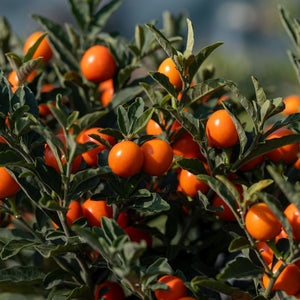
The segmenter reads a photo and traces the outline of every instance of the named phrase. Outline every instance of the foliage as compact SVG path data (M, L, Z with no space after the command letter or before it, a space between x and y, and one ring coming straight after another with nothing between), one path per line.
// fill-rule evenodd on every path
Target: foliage
M128 299L155 299L154 290L168 288L157 280L163 275L170 274L183 278L189 294L197 299L220 299L221 294L237 299L288 299L284 291L273 291L272 287L279 274L274 275L257 246L257 241L246 231L245 218L249 206L257 202L265 202L281 223L287 235L283 239L266 241L274 254L274 261L283 260L283 266L300 261L299 242L293 238L293 229L282 211L292 202L300 210L299 170L282 160L275 162L268 158L268 153L286 145L300 142L299 113L283 116L284 103L282 98L270 99L257 78L251 77L255 96L252 100L245 97L234 82L223 78L215 78L212 71L203 67L205 60L223 44L219 41L195 51L192 20L186 19L187 36L186 43L180 36L182 19L169 16L166 28L159 29L156 22L136 26L134 39L128 42L116 33L103 32L109 16L121 5L121 0L112 0L102 7L99 0L89 1L68 0L78 27L68 24L64 27L45 17L32 15L46 32L23 57L17 46L11 41L13 34L6 19L2 18L0 34L0 100L0 163L20 186L20 190L14 195L1 199L0 254L0 299L9 299L13 293L15 299L94 299L94 293L100 283L110 280L117 282L122 286ZM201 154L197 157L182 157L174 155L172 166L162 176L151 176L142 170L132 177L122 178L113 173L108 164L108 155L111 145L104 139L94 134L93 138L107 148L98 153L98 167L91 167L83 160L78 170L72 173L72 164L77 157L99 145L92 142L79 143L80 134L87 128L100 126L102 133L112 136L117 143L123 140L131 140L139 145L158 136L147 134L146 128L150 119L156 120L163 132L158 137L173 146L187 132L192 136ZM87 49L96 43L108 47L116 62L117 72L113 79L113 95L108 106L102 105L98 83L87 81L80 72L80 59ZM223 108L231 116L240 141L231 148L215 148L209 145L206 133L206 123L212 112ZM90 227L88 215L82 215L69 226L67 220L69 204L73 201L83 202L89 198L95 201L104 201L113 208L113 219L103 215L100 227ZM198 192L196 197L190 197L178 188L177 176L181 169L186 169L209 187L207 193ZM156 71L160 62L167 57L173 59L183 84L180 91L170 83L168 77ZM278 7L283 20L299 51L299 23L282 6ZM55 57L50 63L43 63L41 58L31 59L42 39L48 37ZM225 221L216 215L226 207L214 207L211 202L216 192L235 215L235 221ZM44 152L46 143L51 149L60 172L45 163ZM276 139L266 139L271 133L283 127L292 129L293 134ZM127 232L129 226L143 231L151 240L150 246L145 235L137 241ZM6 78L13 68L19 77L19 87L12 87ZM58 87L47 93L42 92L43 83L53 83ZM39 110L41 104L48 104L51 113L41 117ZM263 161L251 169L242 171L247 164L260 157ZM265 287L260 283L264 272L271 278L269 286ZM290 54L298 75L299 71L298 54ZM66 137L66 147L56 135L59 130ZM38 71L32 81L26 80L34 70ZM125 225L119 219L125 214L128 219ZM179 129L171 129L175 120L180 125ZM236 183L242 187L241 195L236 188ZM226 100L219 102L220 96L227 96Z

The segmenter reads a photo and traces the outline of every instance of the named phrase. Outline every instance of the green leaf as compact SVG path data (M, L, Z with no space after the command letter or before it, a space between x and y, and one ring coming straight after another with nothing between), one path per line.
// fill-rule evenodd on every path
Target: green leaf
M256 98L258 105L261 106L267 101L266 95L262 87L254 76L251 77L255 90Z
M191 286L193 287L198 286L206 288L226 295L230 296L234 299L252 300L252 298L248 292L245 292L236 287L233 287L222 281L220 281L202 276L198 276L194 278L193 278L191 282Z
M96 122L102 118L102 117L107 113L103 111L97 111L89 113L88 113L78 119L76 124L75 127L78 127L80 132L85 129L90 127Z
M144 111L142 115L139 116L135 122L133 127L132 130L133 134L137 134L138 133L145 128L147 124L151 118L154 110L154 108L150 108L145 111Z
M193 62L189 67L189 71L190 81L191 81L198 71L200 67L203 63L209 56L214 50L223 44L223 42L216 42L216 43L209 45L201 49L195 56L195 58Z
M186 60L191 54L192 56L192 53L194 45L194 33L193 26L192 22L188 19L187 18L188 31L188 35L187 39L186 48L183 55Z
M299 47L300 43L300 26L299 22L296 18L292 18L288 11L281 5L278 6L282 22L287 32L290 36L292 40L295 44L297 48Z
M177 163L181 168L187 170L192 173L195 174L207 174L207 172L204 166L203 162L198 159L194 158L188 159L185 158L178 160Z
M66 299L66 300L70 300L74 299L79 300L83 300L87 299L87 295L93 296L91 294L90 288L88 286L84 285L79 287L78 287L74 289L71 291Z
M118 113L117 117L118 125L120 129L124 136L127 136L129 134L130 128L130 121L127 112L123 106L119 106L118 109Z
M70 71L75 71L73 70L79 71L79 65L78 60L72 52L71 53L72 46L68 38L68 36L62 27L58 24L51 20L41 16L33 15L32 17L40 23L45 29L48 33L50 42L51 43L51 47L55 55L56 59L58 59L62 65L63 65Z
M176 98L178 93L175 88L170 82L168 77L165 75L159 72L149 72L149 73L153 79L159 83L169 94Z
M145 43L145 34L144 27L140 26L141 25L136 25L135 30L135 42L137 47L140 52L141 52L143 47Z
M263 268L258 266L253 263L248 259L243 257L237 257L231 262L227 264L222 272L217 275L217 279L226 280L235 278L238 279L242 278L245 279L261 278L264 272Z
M102 229L107 242L111 245L120 235L125 235L125 233L121 227L119 226L115 220L106 217L102 217L101 220Z
M152 31L156 39L160 45L166 53L168 57L171 57L174 61L174 58L177 54L177 52L175 48L173 48L171 44L165 36L152 24L149 23L145 25L148 29Z
M119 8L122 3L122 0L114 0L110 1L99 10L93 17L92 21L89 25L88 31L93 35L95 36L102 30L110 16ZM78 2L83 2L79 0Z
M257 192L262 190L271 185L274 181L270 179L262 179L264 180L260 180L260 181L253 184L248 188L248 192L250 196L250 197L256 193Z
M30 266L27 267L23 266L14 266L9 268L3 269L0 270L0 289L2 290L6 290L9 288L15 288L15 291L18 287L22 286L24 287L28 286L32 286L31 287L41 283L45 275L44 272L43 272L36 267Z
M299 198L300 200L300 194L299 190L296 189L295 186L288 181L283 178L272 166L267 166L267 169L270 174L276 183L289 201L290 202L294 204L298 209L300 212L300 203Z
M225 80L221 78L216 78L218 79L209 79L194 85L194 86L190 87L187 92L187 99L191 99L191 101L186 101L188 100L182 99L179 103L179 108L183 110L183 109L191 104L196 102L200 100L205 96L209 95L217 91L222 88L228 84L230 84L230 81Z
M167 211L170 209L170 205L164 200L161 197L158 193L151 193L151 197L140 197L136 199L132 205L133 208L143 212L155 213L163 211Z
M139 84L143 87L144 91L145 92L152 103L153 105L158 104L160 103L159 98L160 98L153 88L148 84L143 82L142 82Z
M254 158L272 151L278 148L286 145L295 143L300 142L300 135L298 134L291 134L293 135L284 136L280 138L274 138L267 140L265 140L257 144L255 148L243 163L247 163L248 162Z
M229 252L233 252L240 251L240 250L250 248L251 246L247 238L243 237L238 237L234 239L230 242L230 244L228 248Z
M68 0L69 3L71 7L71 11L76 20L77 23L80 29L83 31L87 28L87 25L90 19L90 2L78 0Z
M114 109L132 100L136 97L143 92L143 88L141 86L133 85L122 89L114 94L108 106L109 109Z
M32 248L37 242L30 240L20 239L22 240L10 240L2 249L0 255L2 260L6 260L16 255L23 250L27 248L33 249Z
M32 47L31 46L25 55L23 59L24 64L25 63L32 59L33 56L36 51L36 50L44 38L46 38L47 34L48 33L43 33L37 40Z
M49 244L44 243L44 244L35 245L34 248L39 253L44 257L47 258L53 257L61 254L70 252L74 252L78 251L79 247L78 248L79 242L78 245L74 244L70 244L68 243L63 245L59 245Z
M227 101L223 101L222 103L225 109L230 116L236 128L238 135L239 139L240 151L240 158L242 155L246 147L248 140L246 133L239 119L237 118L235 113L231 111L229 105L225 102Z

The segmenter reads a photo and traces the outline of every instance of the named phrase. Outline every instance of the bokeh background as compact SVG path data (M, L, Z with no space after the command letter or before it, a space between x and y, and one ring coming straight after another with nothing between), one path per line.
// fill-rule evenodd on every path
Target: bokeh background
M236 82L241 90L246 94L252 92L251 75L255 76L270 95L270 97L283 97L292 93L300 93L300 85L287 54L288 49L296 51L281 22L277 7L279 3L285 6L293 16L300 18L300 0L283 0L279 1L271 0L186 0L182 1L174 0L124 0L119 10L110 18L106 29L110 31L118 31L129 40L133 38L135 25L138 24L142 25L153 20L158 20L157 27L162 27L162 16L165 11L169 11L176 16L183 13L190 18L194 26L196 50L220 40L225 43L212 56L206 64L213 64L216 68L216 75ZM30 15L37 14L48 17L57 22L62 24L66 22L74 23L67 0L0 0L0 15L6 16L14 33L24 38L40 27ZM103 0L102 3L109 1Z

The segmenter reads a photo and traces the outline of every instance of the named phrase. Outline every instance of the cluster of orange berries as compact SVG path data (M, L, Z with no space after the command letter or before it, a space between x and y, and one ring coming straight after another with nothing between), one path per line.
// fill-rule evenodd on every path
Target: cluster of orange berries
M161 139L155 138L145 142L140 146L131 140L125 140L117 143L113 137L99 132L102 128L94 127L85 130L77 136L77 142L82 144L93 142L99 145L74 159L71 172L76 172L82 164L82 158L91 167L98 167L98 154L105 150L109 150L108 163L112 172L118 176L126 178L137 174L142 171L152 176L161 176L171 168L174 156L189 158L197 158L206 163L199 146L187 132L171 144ZM113 78L117 70L117 64L109 49L102 45L95 45L85 51L81 59L80 66L82 74L87 80L99 84L98 89L101 94L101 101L104 106L109 104L114 92ZM258 203L250 206L245 217L245 225L250 235L259 242L257 247L263 247L262 256L271 253L265 242L275 238L282 234L282 225L265 203ZM225 109L220 109L211 114L206 123L206 131L208 146L219 149L233 147L239 143L239 137L234 122ZM90 227L96 226L101 227L101 217L113 218L113 209L104 201L86 200L81 204L77 201L71 201L66 217L69 226L79 218L86 217ZM282 160L287 164L294 163L295 168L300 169L299 143L283 146L253 160L243 166L240 170L245 171L252 170L266 158L276 162ZM300 288L300 265L299 261L294 264L287 265L276 281L273 290L284 290L289 295L295 295L299 298ZM155 295L158 300L192 300L196 298L188 297L184 281L175 276L167 275L160 278L159 282L167 283L169 290L155 290ZM195 174L181 168L178 173L178 190L191 197L196 197L198 190L205 194L209 189L208 185L197 179ZM0 198L8 197L15 194L21 188L5 168L0 167ZM129 220L125 214L119 214L118 222L132 241L146 240L148 247L152 242L151 235L141 230L128 225ZM180 91L182 87L182 79L172 59L168 58L159 66L158 71L168 77L170 82ZM300 243L300 214L295 205L291 204L286 208L285 213L293 229L293 239ZM105 299L125 299L124 291L117 283L107 282L98 287L95 296L97 300L100 289L106 284L109 288L109 292L105 295ZM53 54L47 38L44 38L32 58L43 57L43 63L49 62ZM225 210L217 214L220 218L234 222L235 216L219 195L215 195L212 201L213 206L222 206ZM288 115L299 111L300 103L300 97L293 95L284 99L286 107L282 113ZM49 145L45 145L45 163L60 173L61 169ZM162 127L151 119L147 125L146 134L157 136L163 132ZM283 128L275 131L266 139L271 139L293 134L291 130ZM38 32L31 35L24 45L24 54L43 33ZM19 82L16 72L12 71L8 79L13 89L17 88ZM111 145L111 150L92 138L90 134L97 134ZM39 105L40 115L46 115L50 112L48 106ZM176 120L170 127L171 131L176 132L182 127ZM53 89L56 85L44 85L41 92L47 92ZM269 280L268 275L263 276L263 286L267 287ZM35 70L27 79L28 83L38 74ZM272 269L274 273L283 262L279 260ZM242 188L239 184L235 186L242 199ZM61 139L66 147L66 142L63 133L56 136ZM66 158L61 153L61 165L66 164ZM273 258L272 252L272 260L265 258L268 264L272 264Z

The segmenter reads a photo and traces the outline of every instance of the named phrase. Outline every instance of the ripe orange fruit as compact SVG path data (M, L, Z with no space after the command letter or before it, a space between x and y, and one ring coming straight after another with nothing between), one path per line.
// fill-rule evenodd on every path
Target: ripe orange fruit
M298 158L294 164L294 168L295 168L299 170L300 170L300 158Z
M46 36L41 42L35 52L32 58L34 59L39 57L43 57L43 62L45 62L45 63L50 61L53 55L53 52L50 45L48 40ZM25 42L23 49L23 53L26 54L28 51L36 42L43 33L44 32L37 31L39 32L35 32L30 35Z
M66 219L69 227L71 226L73 222L82 217L83 217L83 213L81 205L78 201L75 200L71 202L68 208L69 208L68 212L66 214ZM53 222L54 227L57 228L59 227Z
M300 269L294 264L290 264L292 265L287 265L280 274L275 283L272 289L272 291L276 290L280 290L284 291L289 295L294 295L300 291ZM269 283L269 279L267 275L265 273L263 276L263 285L265 289L266 289ZM274 266L272 270L273 274L278 270L282 263L280 259ZM270 263L269 267L272 268L272 266Z
M234 221L237 219L230 208L218 194L215 194L215 195L212 201L212 205L215 207L220 207L222 206L224 210L223 212L216 212L215 214L219 216L222 219L226 221ZM238 191L240 195L241 199L243 199L242 193L243 191L242 187L240 185L236 184L235 186ZM237 206L239 205L236 202Z
M204 158L200 150L198 143L193 140L193 136L189 133L187 132L177 140L172 146L174 155L179 156L181 156L185 158L198 158L202 160L204 160Z
M82 144L89 142L92 142L98 144L99 146L95 148L93 148L82 154L83 159L85 160L88 165L96 167L98 166L98 153L103 151L103 150L107 149L104 145L97 141L93 138L88 135L94 134L99 136L109 142L109 144L113 146L115 143L115 139L109 135L98 132L98 130L99 130L103 129L99 127L94 127L86 130L81 134L78 137L78 142Z
M168 129L168 126L165 126L165 120L163 120L163 128L155 121L152 119L150 119L146 126L146 131L147 135L156 135L156 136L162 133L163 131ZM174 135L181 127L181 125L176 119L171 126L170 131L174 131Z
M285 145L265 154L268 158L275 162L277 162L283 159L286 164L289 164L294 162L299 158L297 157L299 150L299 143L296 142L296 143ZM275 138L278 138L289 135L294 134L291 130L285 128L281 128L271 133L267 138L267 140Z
M106 287L108 288L108 292L104 295L103 295L101 299L114 300L125 300L125 296L124 292L122 288L118 283L110 281L106 281L99 285L95 293L95 300L98 300L99 296L99 293L102 288Z
M51 114L51 112L48 106L48 104L40 104L39 106L38 104L39 111L39 115L42 116L46 116L50 114ZM49 92L55 88L56 88L56 85L52 84L48 83L50 84L43 84L42 88L41 89L41 93L45 93ZM55 106L56 102L54 101L53 101L49 104Z
M82 205L83 216L84 215L88 220L88 221L90 227L98 226L96 227L101 227L101 218L104 217L112 218L113 216L113 210L112 206L108 206L106 202L107 201L99 200L100 201L88 199L87 200L86 199Z
M44 152L45 162L46 164L53 167L59 174L60 172L59 166L53 153L50 147L46 143ZM77 171L81 164L82 158L81 154L80 156L79 154L74 160L72 164L72 168L71 172L73 173ZM64 134L60 134L60 133L56 135L64 144L66 148L66 142ZM66 161L64 154L61 153L61 161L63 165L64 163L65 165Z
M105 81L104 81L99 84L98 89L101 94L100 97L101 97L101 101L103 106L107 106L109 104L114 93L113 79L109 79Z
M80 65L81 71L84 77L88 80L94 82L100 82L105 81L111 78L115 75L117 69L115 60L108 48L102 45L95 45L86 50L81 59Z
M300 96L298 95L293 94L284 98L283 101L285 105L285 108L281 113L287 116L288 116L293 113L297 113L300 112Z
M108 158L108 163L113 173L121 177L129 177L134 175L138 173L141 169L143 164L144 156L142 151L139 146L135 143L131 141L121 141L113 146L109 153Z
M246 228L250 235L254 238L259 241L265 241L270 240L276 237L281 231L282 225L278 219L268 206L264 203L256 203L250 207L245 217L245 222Z
M151 247L152 245L152 236L146 231L142 229L131 226L128 226L123 229L128 235L131 241L134 242L140 243L144 239L148 247Z
M168 77L169 80L171 84L175 86L178 90L181 90L182 88L182 82L179 71L177 69L175 65L175 64L171 58L166 58L160 65L158 69L158 72L163 74Z
M142 144L141 148L140 148L143 154L144 158L142 168L144 172L153 176L159 176L165 173L171 166L173 159L173 151L171 146L165 141L158 139L152 139Z
M128 226L130 219L129 214L128 216L128 211L125 211L123 212L118 215L117 222L120 227L124 229L125 228Z
M12 87L15 87L19 85L19 79L15 70L11 71L11 72L8 77L8 80ZM29 82L31 82L35 76L36 76L38 72L35 70L30 74L29 75L26 80Z
M237 144L239 140L238 134L235 126L230 116L225 109L220 109L222 110L215 111L208 119L206 126L206 132L208 140L208 145L211 147L222 148L226 148L231 147Z
M257 242L256 245L261 254L262 257L267 264L268 265L272 263L273 259L273 252L271 248L270 248L266 242L262 241L261 242Z
M0 179L1 177L0 184L0 199L1 199L14 195L19 190L20 186L5 168L6 167L0 167Z
M182 192L188 196L192 197L196 197L197 193L198 189L199 190L203 193L207 192L209 188L209 186L205 183L196 178L196 175L184 169L182 169L179 174L178 177L179 184L182 190Z
M157 299L158 300L177 300L178 298L186 296L187 291L184 282L181 278L175 276L169 275L165 275L158 279L158 282L162 282L166 284L169 288L168 290L155 290L155 295Z
M284 213L286 216L293 230L293 239L297 241L298 242L300 242L300 213L295 204L292 203L288 205L284 211Z

